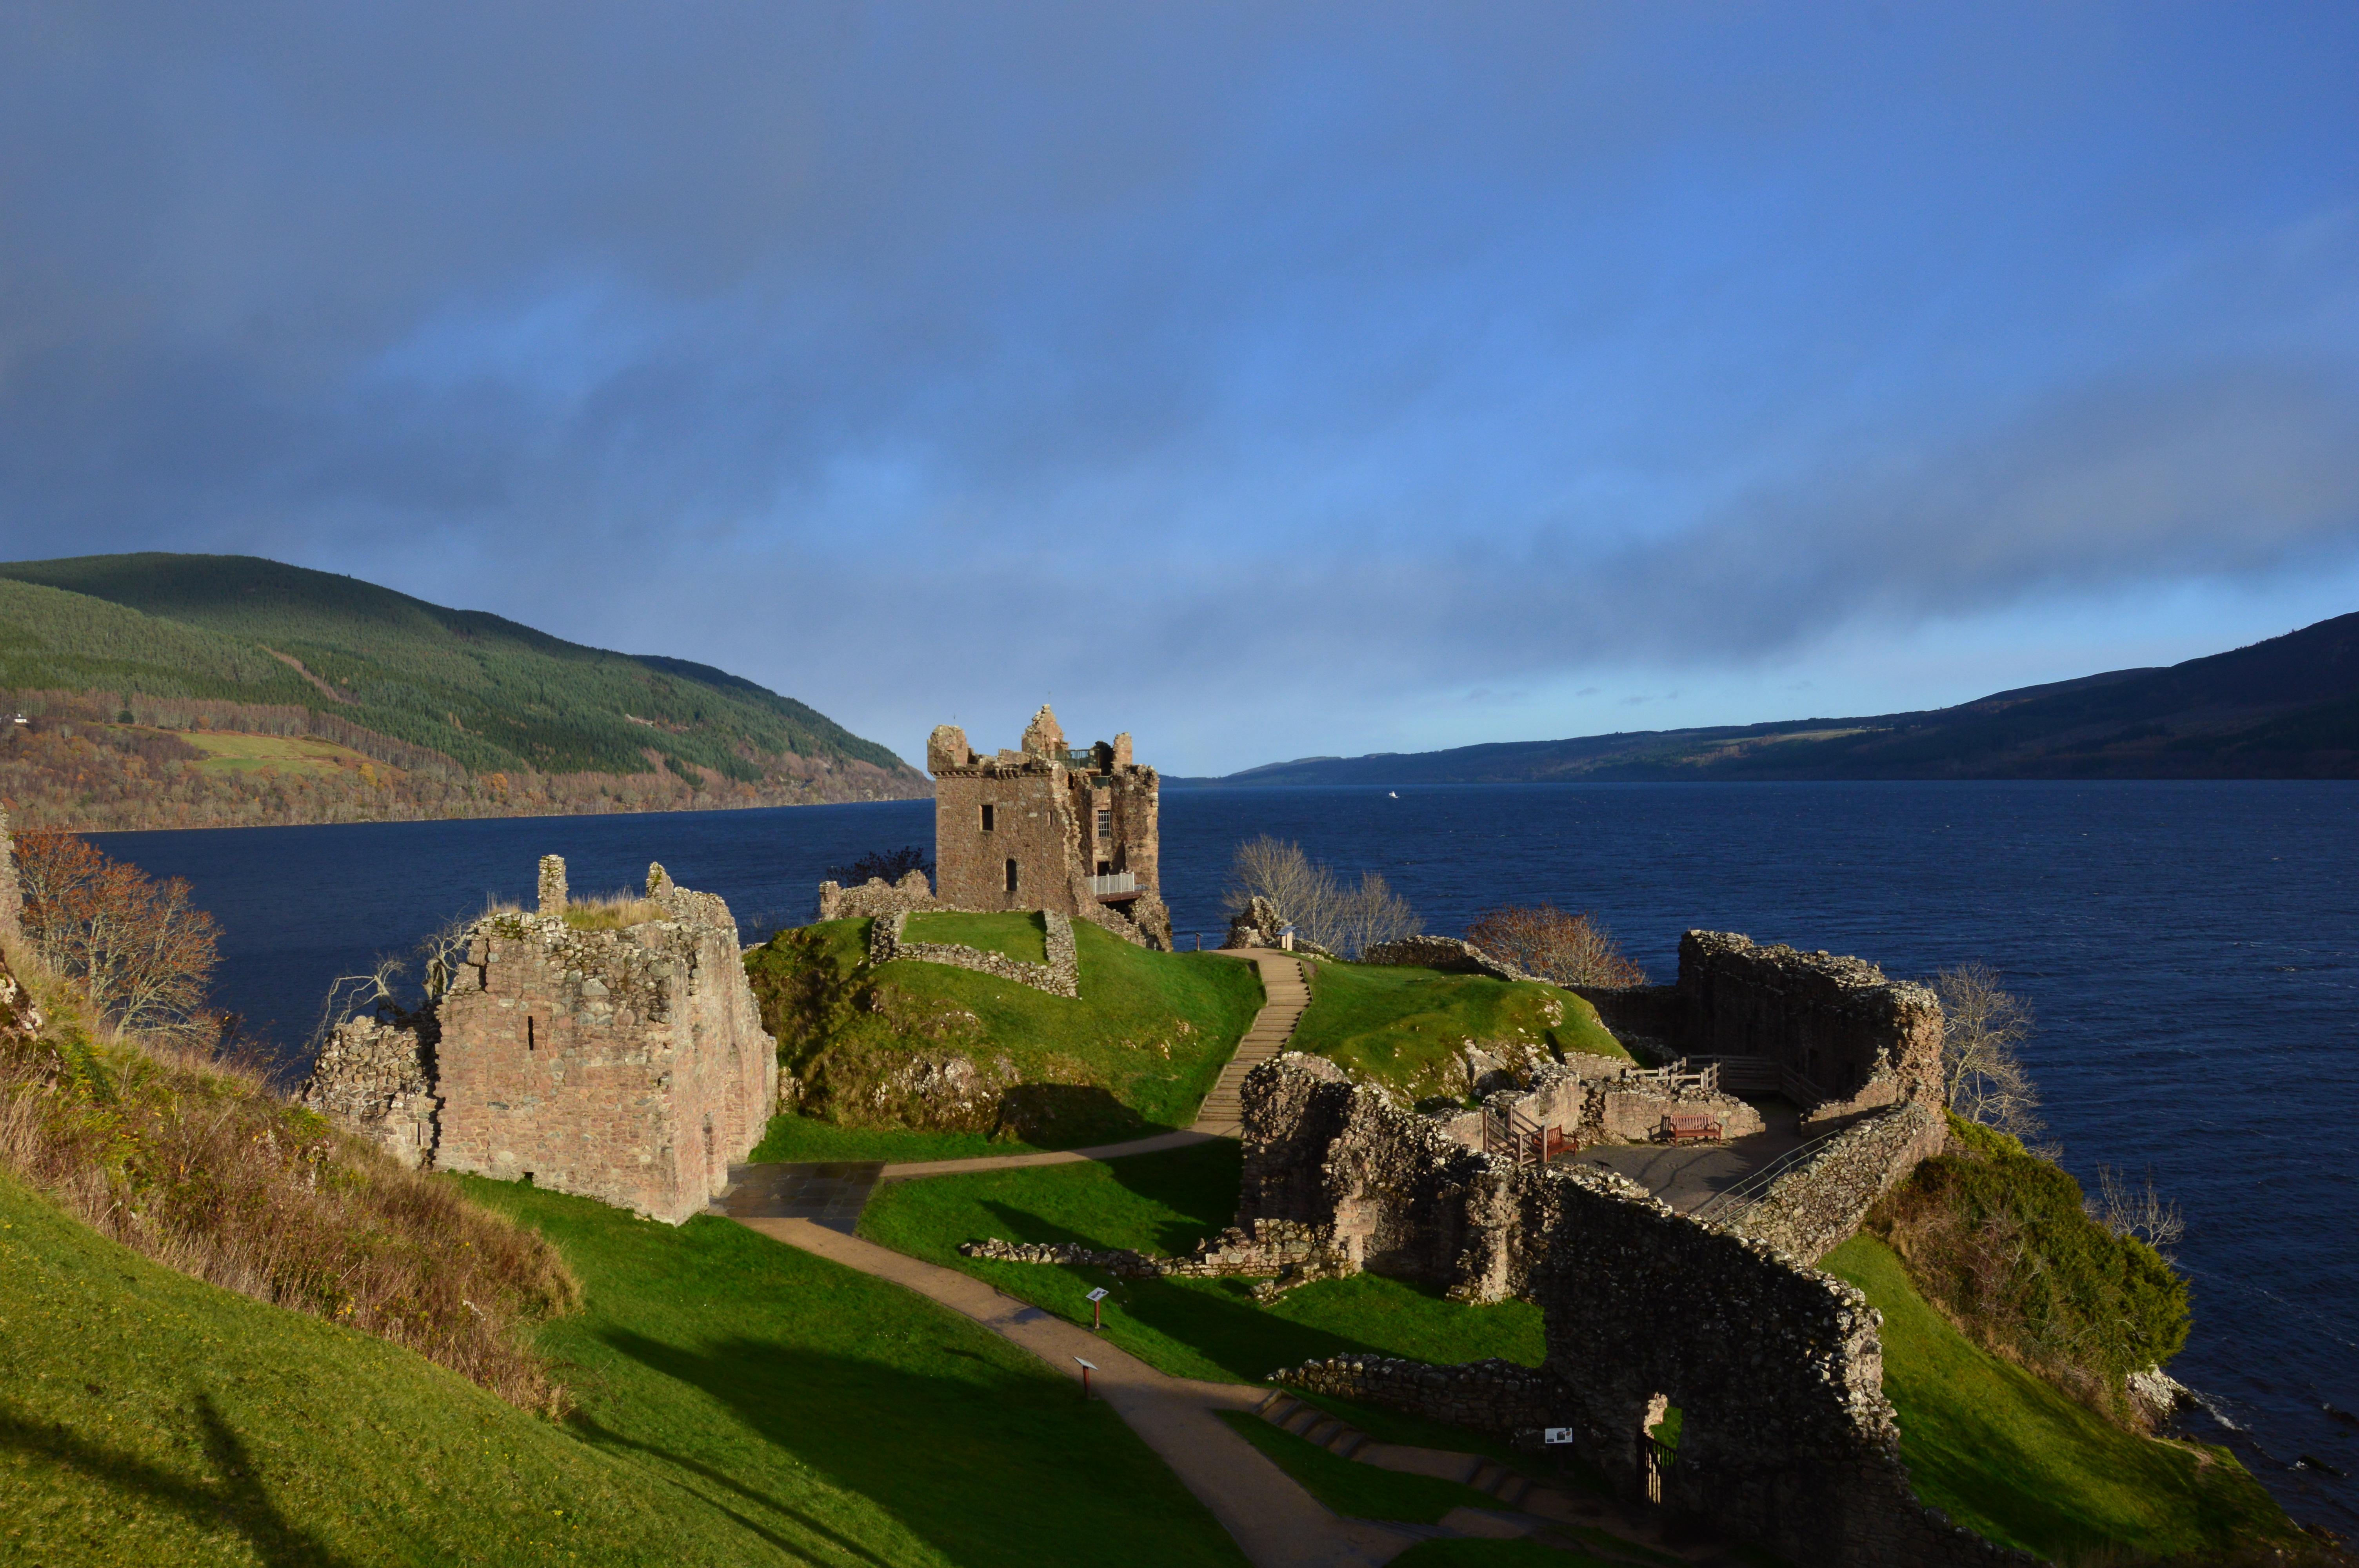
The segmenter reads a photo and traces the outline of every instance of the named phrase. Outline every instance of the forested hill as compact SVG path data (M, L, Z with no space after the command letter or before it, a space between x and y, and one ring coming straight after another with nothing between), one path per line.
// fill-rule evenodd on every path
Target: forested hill
M854 735L809 706L715 668L661 655L631 655L578 645L484 612L449 610L366 582L252 557L142 554L0 564L0 709L29 721L0 724L0 795L21 824L111 827L729 806L922 795L928 782L886 748Z
M1430 752L1308 759L1257 767L1220 779L1166 779L1167 786L1212 784L1399 785L1500 782L2031 778L2359 778L2359 612L2253 645L2163 668L2130 669L1999 693L1951 708L1905 713L1479 745Z

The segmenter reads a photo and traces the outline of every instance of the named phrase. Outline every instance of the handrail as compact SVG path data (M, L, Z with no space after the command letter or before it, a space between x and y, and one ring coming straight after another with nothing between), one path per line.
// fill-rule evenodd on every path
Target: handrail
M1838 1129L1824 1133L1773 1159L1726 1189L1713 1195L1690 1211L1690 1217L1701 1219L1734 1220L1759 1201L1776 1182L1807 1162L1846 1129Z

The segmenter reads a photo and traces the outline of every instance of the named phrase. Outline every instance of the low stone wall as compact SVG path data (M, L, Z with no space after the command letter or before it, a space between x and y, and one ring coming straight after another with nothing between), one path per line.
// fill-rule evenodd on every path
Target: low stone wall
M1496 1358L1447 1367L1378 1356L1343 1356L1273 1372L1267 1380L1313 1393L1392 1409L1472 1429L1523 1438L1537 1447L1542 1431L1561 1412L1567 1393L1547 1371Z
M1240 1225L1284 1219L1320 1234L1338 1264L1439 1284L1462 1300L1518 1294L1541 1305L1546 1325L1548 1388L1479 1426L1537 1424L1573 1429L1576 1449L1629 1498L1657 1498L1800 1562L1837 1568L1933 1568L2030 1560L1997 1550L1917 1503L1898 1458L1898 1427L1881 1389L1880 1319L1858 1291L1759 1239L1680 1215L1624 1178L1593 1166L1516 1167L1468 1149L1316 1058L1286 1054L1254 1070L1244 1085L1245 1159ZM1668 1401L1684 1413L1677 1465L1658 1471L1647 1429Z
M1335 1277L1353 1271L1330 1252L1323 1236L1315 1228L1288 1222L1263 1220L1248 1231L1233 1227L1219 1237L1201 1243L1189 1256L1172 1258L1129 1249L1095 1249L1075 1243L1013 1243L995 1238L962 1244L958 1249L962 1256L995 1261L1095 1267L1125 1278L1172 1277L1193 1278L1242 1277L1276 1278L1279 1285L1255 1292L1265 1300L1311 1279Z
M1071 918L1056 912L1043 912L1046 963L1035 964L964 945L906 941L904 935L908 911L873 920L870 935L869 963L875 968L897 960L934 963L980 972L1070 1000L1079 998L1078 960Z
M866 883L845 889L832 880L821 882L818 896L818 920L825 921L847 918L884 919L897 914L924 912L957 912L959 907L935 896L923 871L911 870L897 884L889 884L881 878L872 878Z
M1361 962L1376 965L1428 968L1446 972L1481 974L1509 981L1530 981L1536 978L1498 959L1462 939L1421 934L1370 946L1362 955Z
M1728 1223L1734 1231L1764 1242L1810 1264L1853 1234L1870 1207L1927 1159L1941 1152L1948 1131L1943 1114L1931 1106L1913 1101L1871 1116L1835 1135L1814 1157L1776 1180L1758 1200Z
M438 1134L439 1098L433 1092L432 1052L416 1027L374 1018L350 1020L333 1029L296 1098L305 1108L338 1119L344 1126L382 1148L407 1169L430 1167Z

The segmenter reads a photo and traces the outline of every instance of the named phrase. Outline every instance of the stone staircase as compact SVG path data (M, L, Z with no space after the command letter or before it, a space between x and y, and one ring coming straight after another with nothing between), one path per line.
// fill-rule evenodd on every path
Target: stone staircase
M1282 1390L1275 1390L1256 1407L1256 1413L1273 1425L1348 1459L1357 1456L1373 1443L1368 1435L1318 1407L1300 1400ZM1451 1453L1447 1458L1464 1462L1462 1465L1441 1467L1456 1473L1419 1470L1469 1487L1496 1498L1505 1509L1517 1509L1543 1488L1539 1484L1485 1455ZM1424 1451L1440 1458L1441 1451Z
M1242 1135L1241 1087L1245 1076L1256 1066L1284 1050L1309 1002L1309 989L1299 960L1282 954L1259 954L1254 958L1263 984L1266 999L1201 1106L1190 1130L1213 1136L1238 1137Z

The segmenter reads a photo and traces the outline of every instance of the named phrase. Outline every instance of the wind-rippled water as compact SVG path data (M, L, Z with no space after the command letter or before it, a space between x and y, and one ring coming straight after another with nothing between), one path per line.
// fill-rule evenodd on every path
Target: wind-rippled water
M1381 871L1438 931L1457 932L1493 903L1544 900L1598 912L1658 979L1673 978L1679 933L1698 925L1871 957L1897 978L1979 958L2035 1003L2041 1028L2027 1050L2066 1164L2091 1188L2102 1163L2153 1178L2187 1215L2180 1261L2195 1286L2196 1330L2174 1368L2224 1424L2199 1433L2230 1443L2301 1519L2359 1530L2359 1235L2352 1218L2359 1142L2359 785L2334 783L2104 783L1480 786L1453 788L1167 790L1163 804L1163 886L1180 930L1218 941L1220 881L1234 844L1261 831L1292 838L1346 874ZM658 859L685 885L722 893L753 938L808 917L823 871L866 849L931 841L929 801L766 811L108 835L100 843L157 874L186 876L225 928L220 994L295 1074L327 983L495 896L529 899L539 854L563 853L577 891L635 886Z

